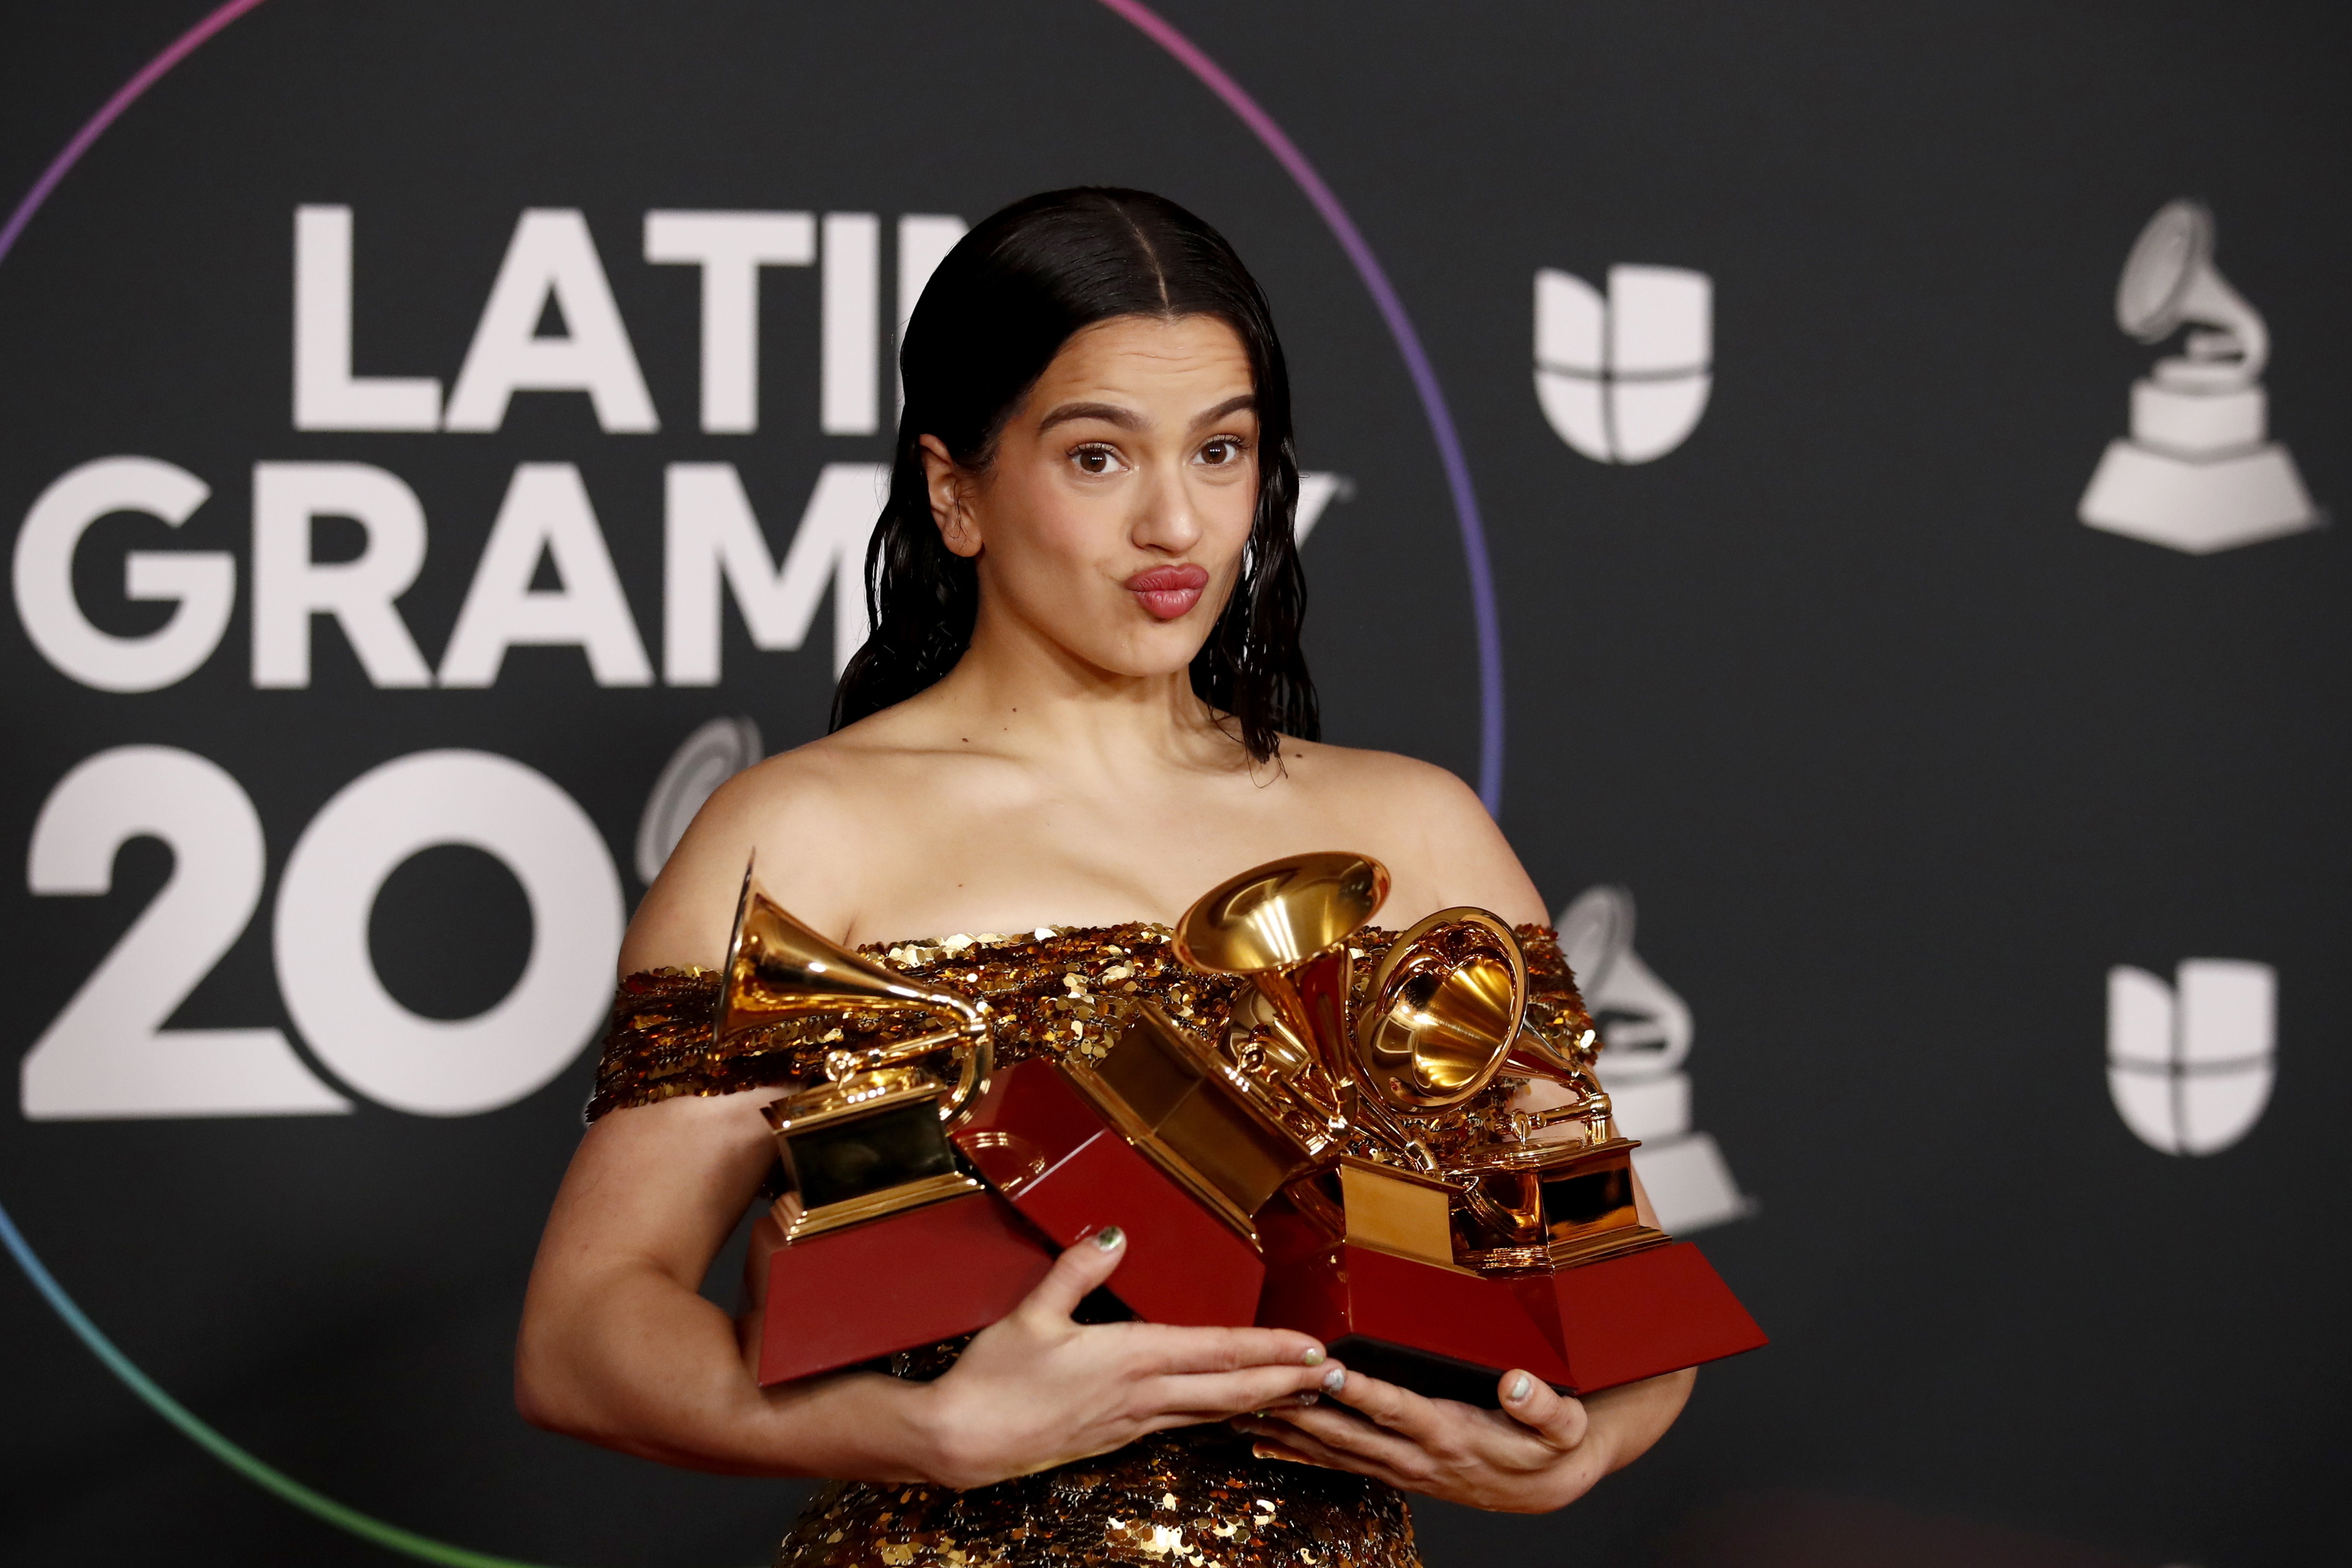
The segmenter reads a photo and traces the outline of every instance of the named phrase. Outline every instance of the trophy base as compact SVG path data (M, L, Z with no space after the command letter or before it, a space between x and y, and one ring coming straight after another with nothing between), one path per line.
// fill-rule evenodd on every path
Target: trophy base
M1545 1277L1489 1275L1332 1238L1286 1203L1272 1206L1259 1216L1269 1260L1257 1323L1303 1331L1319 1339L1342 1363L1426 1395L1495 1408L1499 1404L1498 1379L1510 1367L1521 1367L1565 1389L1570 1369L1543 1331L1542 1300L1521 1300L1531 1283L1540 1293Z
M1495 1408L1501 1374L1517 1367L1544 1379L1564 1394L1585 1394L1760 1347L1767 1338L1693 1244L1670 1243L1557 1270L1486 1274L1328 1239L1296 1213L1277 1208L1260 1218L1268 1244L1269 1270L1258 1322L1313 1333L1344 1363L1427 1395Z
M1760 1348L1768 1338L1693 1243L1671 1243L1534 1277L1545 1286L1534 1302L1548 1338L1555 1335L1570 1373L1565 1383L1571 1393L1589 1394Z
M989 1193L980 1191L780 1247L769 1257L761 1310L758 1382L763 1386L808 1377L978 1331L1003 1318L1044 1278L1055 1258L1009 1208Z
M998 1075L996 1082L950 1137L1003 1197L1057 1244L1065 1247L1113 1224L1128 1233L1127 1253L1106 1288L1145 1321L1171 1324L1244 1326L1255 1319L1265 1271L1258 1249L1108 1122L1055 1064L1033 1058Z
M2318 526L2321 520L2285 447L2271 443L2224 455L2185 455L2117 439L2109 445L2078 508L2079 521L2091 527L2193 554L2205 554L2297 533Z

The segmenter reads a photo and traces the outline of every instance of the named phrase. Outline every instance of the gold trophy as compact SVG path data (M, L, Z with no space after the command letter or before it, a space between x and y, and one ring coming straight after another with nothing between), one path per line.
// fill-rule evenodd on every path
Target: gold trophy
M1313 1099L1345 1078L1328 1043L1346 1038L1353 970L1347 940L1364 926L1385 900L1391 881L1386 868L1371 858L1340 852L1302 855L1253 868L1222 884L1196 901L1178 923L1172 944L1179 959L1195 971L1249 977L1258 1000L1257 1012L1298 1055L1281 1064L1299 1092Z
M1146 1004L1105 1027L1108 1048L1101 1057L1031 1058L1006 1070L952 1138L993 1187L1056 1243L1066 1246L1112 1224L1129 1235L1127 1253L1106 1288L1146 1320L1171 1323L1244 1326L1255 1321L1265 1276L1256 1215L1281 1187L1312 1163L1313 1152L1257 1099L1241 1075L1155 1006Z
M719 1039L815 1016L853 1012L882 1018L911 1016L947 1026L866 1050L835 1049L824 1058L824 1081L765 1107L793 1189L778 1201L776 1215L789 1242L983 1188L958 1167L945 1128L986 1085L993 1054L982 1005L952 990L925 985L823 938L766 896L748 866L728 952L715 1026ZM940 1055L956 1064L952 1087L919 1062Z
M1302 1126L1320 1120L1318 1176L1292 1183L1292 1204L1336 1232L1374 1226L1385 1246L1451 1262L1446 1214L1453 1185L1436 1174L1436 1160L1422 1139L1366 1091L1349 1048L1355 953L1349 943L1387 898L1390 874L1376 859L1346 853L1318 853L1256 867L1211 889L1179 921L1172 945L1181 961L1202 972L1246 977L1252 983L1237 1000L1224 1042L1239 1070L1265 1100L1291 1103L1290 1121Z
M1639 1219L1630 1156L1637 1143L1615 1135L1609 1101L1591 1069L1598 1041L1588 1026L1566 1048L1553 1043L1557 1021L1527 1017L1525 958L1514 933L1486 911L1463 907L1433 914L1400 936L1372 976L1355 1040L1367 1083L1397 1112L1418 1116L1460 1105L1486 1089L1501 1071L1553 1082L1571 1091L1568 1103L1531 1112L1507 1110L1463 1119L1430 1135L1444 1146L1439 1163L1460 1188L1454 1216L1454 1260L1485 1270L1554 1268L1664 1243L1671 1238Z
M1764 1342L1760 1331L1695 1247L1677 1243L1646 1220L1630 1156L1637 1144L1615 1133L1610 1102L1592 1070L1600 1042L1582 1015L1527 996L1525 958L1514 933L1486 910L1440 910L1401 935L1370 978L1354 1043L1363 1082L1432 1147L1450 1193L1451 1263L1476 1276L1477 1290L1427 1268L1409 1273L1381 1263L1391 1293L1419 1301L1419 1311L1387 1316L1397 1342L1367 1347L1412 1386L1488 1405L1501 1367L1519 1365L1573 1393L1590 1393L1753 1348ZM1563 1103L1526 1110L1482 1094L1501 1078L1547 1081L1567 1091ZM1518 1340L1498 1300L1507 1291L1537 1330L1537 1341ZM1406 1257L1433 1264L1431 1226L1424 1224ZM1488 1340L1474 1352L1462 1324L1473 1316Z
M1268 1278L1259 1321L1316 1332L1353 1366L1430 1394L1492 1405L1500 1371L1520 1365L1563 1387L1587 1392L1752 1347L1762 1336L1702 1258L1641 1220L1627 1140L1616 1137L1590 1061L1597 1044L1588 1030L1563 1047L1547 1005L1528 1002L1526 957L1514 932L1489 912L1465 907L1438 911L1400 935L1370 976L1361 1009L1352 1007L1352 937L1375 913L1389 886L1386 870L1366 857L1325 853L1255 868L1206 894L1179 923L1176 952L1197 970L1250 977L1225 1042L1246 1079L1328 1119L1332 1134L1318 1170L1286 1186L1286 1205L1265 1218ZM1537 1111L1473 1102L1505 1072L1565 1085L1569 1102Z
M790 1188L774 1205L754 1244L768 1254L751 1267L762 1384L787 1381L974 1331L1003 1317L1044 1274L1052 1256L983 1184L963 1169L948 1135L988 1087L993 1056L985 1005L955 991L924 984L820 936L767 897L747 866L714 1022L719 1038L801 1020L841 1016L870 1027L908 1018L934 1027L864 1049L839 1047L825 1054L823 1080L764 1106Z
M1246 1078L1153 1004L1146 1003L1117 1028L1116 1037L1099 1062L1066 1058L1060 1068L1093 1107L1131 1144L1155 1162L1222 1222L1255 1247L1258 1237L1253 1217L1284 1184L1306 1170L1330 1140L1327 1128L1302 1126L1266 1102Z

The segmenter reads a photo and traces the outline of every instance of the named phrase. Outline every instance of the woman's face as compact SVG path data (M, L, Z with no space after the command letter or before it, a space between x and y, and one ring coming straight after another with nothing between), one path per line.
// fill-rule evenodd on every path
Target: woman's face
M1189 667L1234 588L1259 491L1258 426L1250 364L1238 335L1220 319L1192 315L1174 320L1121 316L1080 330L1063 347L1003 428L992 468L978 479L957 470L935 438L923 438L934 514L949 548L977 562L983 621L997 617L1111 675L1161 676Z

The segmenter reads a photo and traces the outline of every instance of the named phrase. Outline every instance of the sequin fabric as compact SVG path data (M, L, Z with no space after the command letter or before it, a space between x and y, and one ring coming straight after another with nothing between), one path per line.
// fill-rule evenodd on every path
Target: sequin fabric
M1163 1568L1419 1568L1410 1514L1402 1495L1364 1477L1253 1458L1248 1441L1218 1426L1160 1432L1116 1452L965 1493L931 1486L835 1482L816 1496L780 1546L778 1568L1088 1568L1104 1564L1157 1564ZM956 988L986 1003L1001 1063L1037 1055L1100 1057L1126 1013L1146 999L1211 1038L1222 1032L1243 982L1192 973L1174 958L1167 927L1141 923L873 944L860 951L925 982ZM661 970L629 975L617 995L588 1118L684 1094L715 1095L763 1086L782 1089L815 1079L829 1049L877 1044L922 1030L921 1021L845 1008L718 1044L710 1028L719 980L709 971ZM1522 925L1532 996L1550 1003L1550 1016L1580 1028L1585 1014L1552 931ZM903 1377L933 1378L952 1365L960 1342L893 1357L888 1370ZM1352 939L1360 988L1395 933L1368 929ZM1464 1112L1492 1111L1515 1084L1504 1079Z
M1167 1568L1295 1568L1301 1563L1343 1568L1420 1568L1403 1496L1382 1485L1337 1471L1254 1459L1245 1442L1213 1427L1160 1434L1107 1456L962 1494L936 1488L834 1484L814 1498L777 1553L778 1568L867 1568L871 1565L1069 1568L1096 1564L1160 1564Z

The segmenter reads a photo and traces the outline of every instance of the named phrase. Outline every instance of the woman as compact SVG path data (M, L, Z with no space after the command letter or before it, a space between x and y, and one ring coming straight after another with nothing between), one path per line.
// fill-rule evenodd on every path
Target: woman
M1123 1241L1110 1232L1069 1249L1023 1307L963 1346L869 1369L761 1391L748 1374L734 1325L697 1293L708 1266L770 1174L774 1151L759 1108L811 1064L789 1041L714 1048L703 1024L748 856L776 899L816 930L923 974L947 959L992 996L1001 1058L1044 1050L1053 1006L1097 984L1171 997L1212 1024L1233 987L1182 975L1166 952L1164 924L1234 871L1290 853L1337 848L1373 855L1394 875L1384 919L1400 927L1442 907L1475 903L1521 924L1572 1005L1538 894L1479 802L1452 776L1412 760L1318 744L1316 699L1297 641L1305 593L1291 531L1297 485L1285 364L1262 294L1220 236L1163 198L1092 188L1033 196L975 227L938 268L912 319L901 355L906 397L890 496L868 562L875 633L842 678L832 734L741 773L707 805L641 906L620 957L625 982L588 1131L557 1199L531 1282L518 1353L518 1403L535 1423L666 1462L739 1474L836 1478L784 1544L787 1563L1043 1561L1415 1563L1400 1488L1498 1510L1558 1509L1655 1441L1686 1398L1689 1373L1574 1402L1517 1371L1504 1374L1499 1411L1428 1399L1338 1365L1303 1333L1079 1321L1073 1310L1118 1268ZM926 933L1027 932L925 945Z

